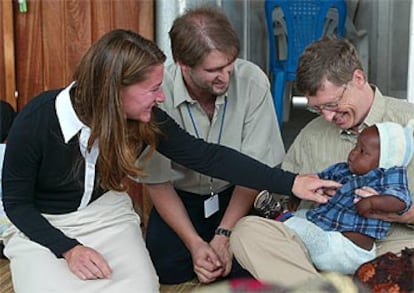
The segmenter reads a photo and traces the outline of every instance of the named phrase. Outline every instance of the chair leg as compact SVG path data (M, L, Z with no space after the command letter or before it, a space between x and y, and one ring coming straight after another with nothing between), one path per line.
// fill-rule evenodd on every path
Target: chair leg
M290 113L292 106L293 86L293 82L291 81L286 81L285 84L283 108L283 122L288 122L290 117Z
M284 72L277 72L274 76L273 84L272 89L273 98L276 111L279 128L282 129L283 118L284 106L284 96L286 79L285 76L286 76Z

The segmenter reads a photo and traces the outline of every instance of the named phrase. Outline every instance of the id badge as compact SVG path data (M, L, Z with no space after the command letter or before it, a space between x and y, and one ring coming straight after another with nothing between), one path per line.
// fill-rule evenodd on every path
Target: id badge
M214 194L214 195L210 197L204 201L204 210L205 218L208 218L219 210L219 203L218 194Z

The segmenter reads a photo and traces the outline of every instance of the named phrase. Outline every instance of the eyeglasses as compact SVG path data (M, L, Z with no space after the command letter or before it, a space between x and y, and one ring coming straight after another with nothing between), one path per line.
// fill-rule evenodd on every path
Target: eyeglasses
M329 102L321 105L315 106L307 106L307 110L314 113L318 114L322 114L322 111L325 110L330 111L334 111L338 109L340 100L342 99L348 86L345 83L344 88L340 96L333 102Z

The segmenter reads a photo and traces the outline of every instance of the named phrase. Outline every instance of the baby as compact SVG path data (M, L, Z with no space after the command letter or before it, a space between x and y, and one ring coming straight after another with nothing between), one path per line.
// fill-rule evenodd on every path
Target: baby
M402 214L411 207L411 194L408 187L406 167L412 158L414 148L413 137L414 120L411 120L405 128L396 123L390 122L378 123L363 130L358 137L356 145L349 153L347 162L337 163L327 168L319 174L320 178L334 180L343 185L328 202L310 210L300 210L293 213L287 212L277 215L276 220L282 221L302 239L314 264L319 270L340 272L346 274L352 274L363 263L375 258L375 240L385 238L391 224L385 221L368 217L372 213L383 212L387 213L394 212ZM254 204L255 209L262 215L266 217L275 217L275 206L280 207L267 191L262 191L257 197ZM364 198L357 197L354 191L367 186L375 190L377 194Z

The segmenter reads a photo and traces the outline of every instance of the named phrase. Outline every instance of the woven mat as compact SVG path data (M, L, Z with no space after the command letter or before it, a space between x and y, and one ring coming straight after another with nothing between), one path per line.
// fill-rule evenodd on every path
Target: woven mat
M0 259L0 292L3 293L14 293L14 291L12 285L11 276L9 268L9 264L8 260L4 259Z
M175 285L161 285L160 288L160 292L163 293L183 293L192 292L194 289L202 286L198 281L197 279L193 279L193 280L183 283Z

